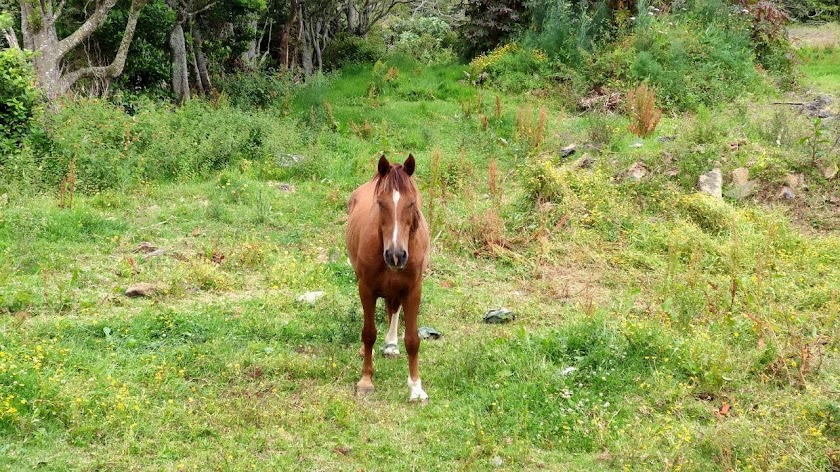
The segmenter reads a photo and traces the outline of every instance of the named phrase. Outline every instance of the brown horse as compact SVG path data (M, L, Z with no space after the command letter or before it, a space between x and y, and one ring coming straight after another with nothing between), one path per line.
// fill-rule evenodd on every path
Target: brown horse
M346 237L349 258L358 279L358 289L364 313L362 336L363 345L360 353L363 357L362 376L356 387L357 395L373 392L373 346L376 340L375 307L378 298L385 298L389 322L389 330L386 337L385 356L398 355L397 336L400 308L403 308L405 319L405 348L408 353L410 401L427 401L428 397L422 388L418 365L419 338L417 320L421 298L422 277L429 260L429 233L426 221L420 210L421 205L420 192L411 177L415 169L415 158L410 154L404 164L391 165L383 154L378 162L378 171L371 180L352 192L348 208L349 215Z

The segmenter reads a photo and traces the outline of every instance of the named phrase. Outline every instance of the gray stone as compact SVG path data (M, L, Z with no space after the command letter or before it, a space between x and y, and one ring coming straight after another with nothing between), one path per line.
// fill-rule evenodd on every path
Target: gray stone
M559 153L561 158L566 158L572 155L576 152L577 146L576 144L572 144L570 145L565 147L560 150Z
M792 190L796 190L801 188L805 188L804 175L801 173L791 173L786 175L785 180L787 184Z
M698 185L701 192L708 194L717 198L722 198L722 176L720 168L715 168L699 177Z
M499 309L487 311L483 318L485 323L493 324L497 324L506 323L515 320L515 314L510 310L506 308L499 308Z
M793 191L790 187L786 186L784 186L780 191L776 197L781 198L787 200L792 200L796 197Z

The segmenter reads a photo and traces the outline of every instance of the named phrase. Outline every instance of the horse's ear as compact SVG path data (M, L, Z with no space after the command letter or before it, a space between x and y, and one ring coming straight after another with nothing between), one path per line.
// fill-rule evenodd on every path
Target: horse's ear
M378 166L378 170L379 174L381 177L385 177L389 171L390 169L390 164L386 158L384 154L382 154L379 160Z
M407 159L404 163L403 165L404 169L408 176L412 176L415 170L415 159L413 155L411 154L410 153Z

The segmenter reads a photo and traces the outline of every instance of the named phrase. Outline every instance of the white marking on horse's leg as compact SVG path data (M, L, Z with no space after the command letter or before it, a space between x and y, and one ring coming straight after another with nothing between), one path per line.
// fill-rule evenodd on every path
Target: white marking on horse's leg
M412 402L416 401L427 402L428 400L428 396L422 388L421 379L418 377L417 381L412 381L409 376L407 383L410 390L410 401Z
M393 246L395 252L396 250L399 224L397 211L398 205L397 205L400 199L400 192L395 190L393 194L394 210L394 218L393 241Z
M385 339L385 347L383 352L386 357L395 357L399 355L398 342L398 338L399 316L401 308L398 308L396 312L392 315L388 332Z

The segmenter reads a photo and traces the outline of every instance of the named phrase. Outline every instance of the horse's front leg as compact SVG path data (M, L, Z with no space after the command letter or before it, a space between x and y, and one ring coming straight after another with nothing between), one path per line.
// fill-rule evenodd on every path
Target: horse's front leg
M400 303L398 299L387 300L386 306L387 306L389 325L389 329L385 339L385 344L383 352L386 357L399 357L398 340L398 331L400 312Z
M417 320L421 297L421 289L419 283L416 288L407 296L403 303L405 327L405 335L404 337L405 347L408 357L409 374L407 383L410 390L410 402L420 401L424 403L428 401L428 396L422 387L419 371L418 356L420 341L417 324Z
M375 308L376 298L373 292L360 284L359 287L359 292L364 314L364 321L362 333L363 351L363 355L362 376L356 387L356 394L361 395L372 393L374 389L372 378L374 372L373 363L373 347L375 343L377 334L375 323Z

